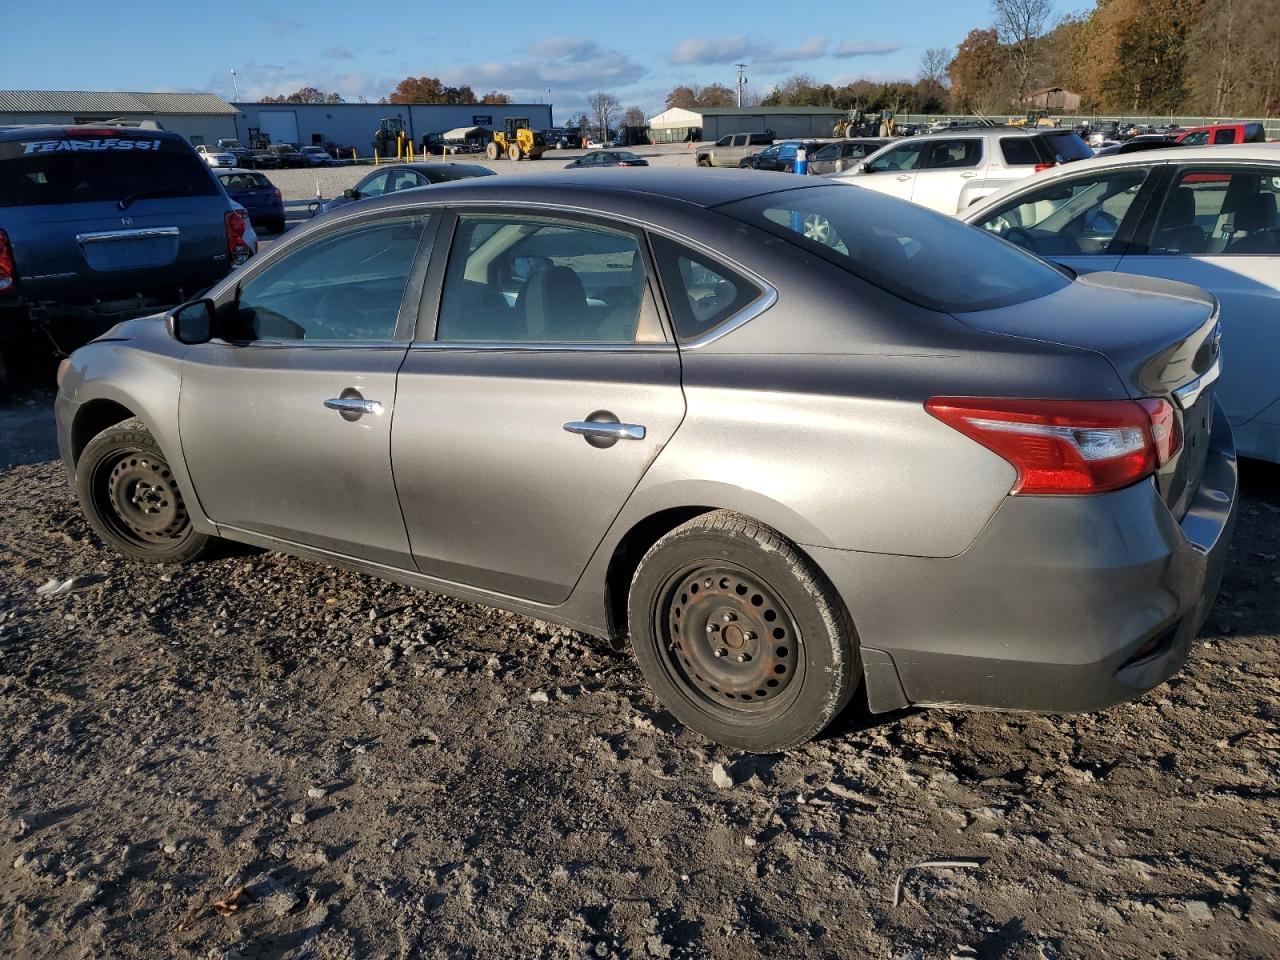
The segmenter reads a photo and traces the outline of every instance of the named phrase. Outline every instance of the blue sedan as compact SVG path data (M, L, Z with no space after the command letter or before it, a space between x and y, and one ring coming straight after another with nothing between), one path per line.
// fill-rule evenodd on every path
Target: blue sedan
M285 228L286 215L281 192L260 172L237 168L216 172L229 198L245 207L253 224L260 229L280 234Z

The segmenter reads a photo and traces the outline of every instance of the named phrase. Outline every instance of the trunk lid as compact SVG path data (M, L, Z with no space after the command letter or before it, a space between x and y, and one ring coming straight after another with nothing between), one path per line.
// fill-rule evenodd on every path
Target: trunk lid
M1162 497L1177 517L1181 517L1200 481L1208 451L1208 436L1212 421L1214 382L1218 377L1221 333L1216 298L1197 287L1165 280L1112 273L1095 273L1080 277L1060 291L1031 302L992 310L956 315L963 323L988 331L1091 350L1107 358L1133 398L1160 398L1172 403L1182 431L1182 445L1176 456L1157 472L1156 481Z

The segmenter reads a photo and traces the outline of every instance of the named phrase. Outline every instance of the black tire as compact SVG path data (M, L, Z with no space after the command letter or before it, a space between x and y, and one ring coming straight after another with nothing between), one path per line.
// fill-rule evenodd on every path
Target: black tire
M631 581L628 616L633 650L646 680L663 705L689 728L727 747L758 753L775 753L806 743L828 725L850 701L862 672L856 635L843 603L823 574L784 537L748 517L728 511L717 511L696 517L662 537L643 557Z
M269 231L275 234L282 234L286 228L286 221L283 219L277 219L269 222L267 225Z
M88 443L76 465L75 490L89 525L108 546L130 558L151 563L183 563L193 561L205 553L215 539L193 529L179 489L168 467L167 460L142 420L133 418L103 430Z

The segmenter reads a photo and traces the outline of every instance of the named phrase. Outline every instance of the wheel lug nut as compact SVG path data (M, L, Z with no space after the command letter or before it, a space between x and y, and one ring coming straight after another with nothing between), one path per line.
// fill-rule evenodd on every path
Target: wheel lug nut
M744 641L750 642L756 639L756 635L754 632L747 630L749 631L744 631L743 635Z
M727 650L723 648L718 648L714 655L718 658L724 658L727 654Z
M709 634L716 632L719 628L718 624L712 623L708 623L705 631Z
M704 580L703 584L704 588L710 589L712 586L712 580L708 578Z
M746 653L742 653L738 655L737 660L739 663L743 663L747 662L751 660L751 656Z
M736 618L734 614L730 612L726 612L722 618L723 622L728 623L733 622Z

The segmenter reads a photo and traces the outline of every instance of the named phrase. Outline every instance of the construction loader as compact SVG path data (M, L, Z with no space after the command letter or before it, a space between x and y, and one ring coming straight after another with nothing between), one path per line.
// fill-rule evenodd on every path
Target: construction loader
M491 161L504 156L514 161L526 159L539 159L547 148L546 140L542 134L531 129L528 118L507 118L505 131L495 131L492 140L486 146L485 155Z

